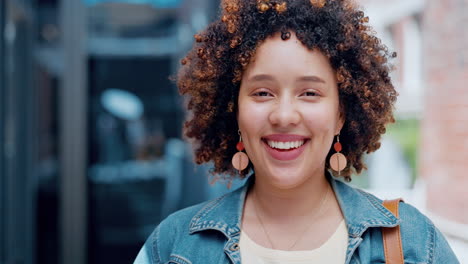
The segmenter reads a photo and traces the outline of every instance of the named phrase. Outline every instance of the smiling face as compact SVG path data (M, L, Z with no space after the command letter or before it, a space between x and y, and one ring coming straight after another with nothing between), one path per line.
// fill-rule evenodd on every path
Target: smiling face
M341 117L339 110L339 102L337 84L334 72L327 58L317 50L309 50L292 34L290 39L282 40L279 33L265 40L257 49L256 55L248 66L243 75L239 94L237 119L247 153L254 166L257 179L266 179L270 184L282 189L294 188L315 177L323 176L325 165L325 160L335 135L339 133L344 121Z

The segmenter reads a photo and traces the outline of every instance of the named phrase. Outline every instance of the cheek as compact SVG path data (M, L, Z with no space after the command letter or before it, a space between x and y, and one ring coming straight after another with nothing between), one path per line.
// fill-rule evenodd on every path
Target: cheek
M307 128L314 133L319 134L326 137L330 133L332 137L338 121L338 112L330 108L314 108L316 109L311 109L308 113L304 115L304 122Z
M264 134L264 130L268 127L268 112L265 108L258 104L239 101L238 123L239 127L242 132L242 139L244 143L245 149L252 161L255 160L255 154L256 150L259 150L258 145L256 148L255 145L260 143L260 137Z
M263 127L265 127L265 121L267 120L268 114L266 109L254 103L246 101L247 102L240 101L239 104L238 121L239 127L244 134L248 137L257 132Z

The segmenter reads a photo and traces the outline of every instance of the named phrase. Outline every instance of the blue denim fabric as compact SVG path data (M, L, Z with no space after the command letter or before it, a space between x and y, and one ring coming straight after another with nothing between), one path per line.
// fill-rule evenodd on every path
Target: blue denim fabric
M187 208L172 214L159 225L150 236L138 254L134 264L162 264L166 263L193 264L237 264L241 263L239 244L242 211L246 194L249 187L254 181L253 176L244 186L217 199ZM382 205L382 201L374 196L361 190L354 188L339 180L328 176L337 197L347 225L348 233L348 245L345 263L385 263L381 231L381 227L392 227L400 224L405 263L459 263L444 237L428 218L410 205L401 202L399 211L400 219L398 219Z

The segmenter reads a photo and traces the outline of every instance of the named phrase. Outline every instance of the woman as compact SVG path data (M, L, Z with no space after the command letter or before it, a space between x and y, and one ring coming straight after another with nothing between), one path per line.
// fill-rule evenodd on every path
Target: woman
M214 162L214 174L243 177L251 174L245 186L220 198L176 212L170 216L157 227L140 252L135 263L343 263L385 263L381 227L400 226L405 262L410 263L459 263L442 235L427 218L410 205L401 203L398 219L382 205L378 198L349 186L339 179L350 181L352 173L360 173L365 166L361 155L377 150L386 124L394 121L392 111L397 96L389 76L390 67L388 60L393 57L374 35L367 23L369 19L348 0L263 0L225 0L222 4L222 15L203 32L195 36L196 42L191 52L183 59L178 81L180 93L189 97L188 108L193 113L185 125L186 136L194 140L196 163Z

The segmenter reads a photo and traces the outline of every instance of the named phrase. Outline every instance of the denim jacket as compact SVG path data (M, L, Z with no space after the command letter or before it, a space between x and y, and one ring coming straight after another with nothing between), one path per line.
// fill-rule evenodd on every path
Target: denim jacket
M159 224L150 236L138 254L134 264L160 264L171 263L186 264L190 263L197 264L240 264L241 260L239 244L241 229L241 222L244 203L248 188L254 181L252 176L243 187L214 200L190 207L177 212L171 215ZM348 244L345 263L385 263L381 231L381 227L392 227L400 225L405 263L445 263L450 264L459 262L442 234L429 219L412 206L405 203L400 203L399 214L399 220L382 205L382 201L369 193L354 188L339 180L329 176L329 180L336 195L345 219L348 231Z

